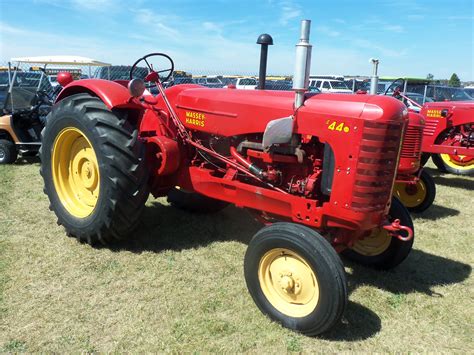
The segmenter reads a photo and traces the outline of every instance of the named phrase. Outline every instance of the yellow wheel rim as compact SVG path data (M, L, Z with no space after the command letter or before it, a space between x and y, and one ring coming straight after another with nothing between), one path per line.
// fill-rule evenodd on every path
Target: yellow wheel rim
M416 184L400 183L396 183L394 187L394 191L395 195L399 198L404 205L409 208L413 208L419 206L426 199L427 195L427 191L425 183L420 179Z
M440 156L444 163L454 169L461 170L469 170L474 168L474 159L462 155L454 156L447 154L440 154Z
M282 248L269 250L260 260L258 274L260 285L265 296L272 305L280 312L291 317L303 317L308 315L315 309L319 299L319 288L317 279L313 270L305 260L295 252Z
M352 248L354 251L365 256L374 256L382 254L386 250L387 250L391 242L391 237L389 233L381 228L373 230L371 234L363 239L357 241Z
M53 145L52 158L52 173L55 189L62 204L69 213L75 217L80 218L84 218L90 215L96 206L99 194L100 182L99 167L95 153L91 143L84 133L78 129L73 127L69 127L62 130L56 138Z

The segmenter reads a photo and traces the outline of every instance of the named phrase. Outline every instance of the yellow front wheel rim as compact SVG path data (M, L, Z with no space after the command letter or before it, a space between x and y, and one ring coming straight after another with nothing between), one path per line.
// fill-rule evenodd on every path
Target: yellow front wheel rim
M362 255L367 256L376 256L381 254L388 249L390 245L392 237L390 235L385 229L380 228L372 231L370 235L364 238L357 241L352 248L356 252Z
M405 206L409 208L413 208L419 206L426 199L427 195L427 189L425 183L420 179L416 184L400 183L395 183L394 190L395 194L401 201Z
M262 291L269 302L280 312L288 316L295 317L304 317L312 313L318 304L319 296L319 288L317 279L315 273L306 260L293 251L283 248L277 248L269 251L261 258L259 265L258 276Z
M474 159L464 156L460 155L456 157L459 159L456 159L455 157L448 154L440 154L440 156L444 163L448 166L454 169L461 170L469 170L474 168Z
M84 218L91 215L98 201L100 186L100 178L98 161L93 147L91 143L84 133L78 129L73 127L69 127L62 130L56 138L53 145L52 158L52 172L55 189L62 204L67 211L76 218Z

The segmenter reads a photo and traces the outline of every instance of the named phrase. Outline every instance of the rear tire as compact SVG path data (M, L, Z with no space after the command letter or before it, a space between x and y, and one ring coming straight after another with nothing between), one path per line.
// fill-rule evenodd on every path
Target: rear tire
M311 336L323 333L328 330L340 320L347 304L348 292L344 268L339 257L331 245L320 235L315 231L305 226L292 223L275 223L260 230L253 238L249 244L245 257L244 266L245 277L248 289L253 299L260 310L274 320L289 328Z
M186 191L182 189L172 188L168 193L167 200L172 206L177 208L191 212L198 213L215 213L227 207L229 203L219 200L213 199L203 195L197 193L191 192Z
M17 154L18 154L14 143L11 141L3 139L0 139L0 164L10 164L15 162L17 158Z
M405 206L410 212L420 213L426 210L433 204L436 194L436 186L434 181L430 174L425 170L423 170L417 183L416 184L396 183L394 187L394 194Z
M52 113L42 134L42 146L40 150L41 170L45 186L44 190L50 201L50 209L54 211L58 218L58 223L64 226L68 234L82 241L92 244L99 242L103 244L130 236L138 222L148 196L148 173L145 160L145 147L139 139L137 126L129 120L125 112L114 112L108 109L100 99L86 94L76 94L63 100L53 107Z
M362 265L384 270L391 269L399 265L409 254L412 248L415 236L410 241L402 241L397 238L391 236L384 229L380 229L374 230L372 234L363 239L357 241L352 248L345 249L341 254L351 260ZM406 208L396 197L392 197L392 201L388 217L390 222L396 219L400 219L400 224L409 227L414 231L413 223L410 214Z
M454 174L467 176L468 175L474 175L474 161L471 160L470 164L464 165L460 165L448 154L433 154L432 159L434 163L440 171Z

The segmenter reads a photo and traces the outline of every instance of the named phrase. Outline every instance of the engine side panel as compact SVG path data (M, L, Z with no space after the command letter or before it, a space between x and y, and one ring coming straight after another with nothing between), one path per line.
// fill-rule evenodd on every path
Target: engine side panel
M424 135L422 148L423 152L433 152L433 147L437 142L438 138L442 132L451 127L463 124L474 123L474 102L465 101L467 102L458 101L460 102L436 102L426 103L421 110L420 114L424 116L426 121L426 125L423 133ZM447 117L442 117L441 112L448 109L448 113Z

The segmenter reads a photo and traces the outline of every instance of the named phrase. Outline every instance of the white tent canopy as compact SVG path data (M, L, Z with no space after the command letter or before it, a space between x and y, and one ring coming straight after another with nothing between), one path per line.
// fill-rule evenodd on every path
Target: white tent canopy
M37 56L35 57L25 57L11 58L11 62L36 63L42 64L63 65L74 65L97 66L111 66L111 64L85 57L77 56Z

